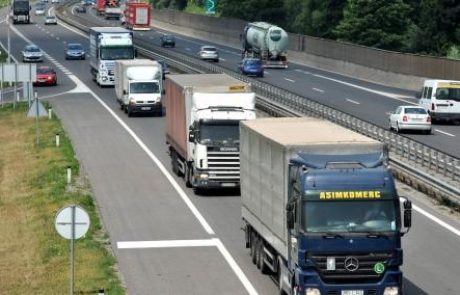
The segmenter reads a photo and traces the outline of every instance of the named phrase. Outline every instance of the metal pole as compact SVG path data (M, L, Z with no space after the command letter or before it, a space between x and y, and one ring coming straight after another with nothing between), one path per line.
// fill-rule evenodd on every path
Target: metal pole
M6 21L7 25L7 52L7 63L11 63L11 59L10 55L11 49L10 32L9 16L10 16L11 7L10 5L8 16Z
M16 93L18 92L17 87L17 78L18 72L17 73L18 68L17 70L18 65L19 64L15 63L15 77L14 88L14 92ZM16 101L14 101L14 107L16 107Z
M37 92L35 92L35 96L36 112L36 142L38 148L39 142L39 109L39 104Z
M71 212L71 259L71 263L70 268L71 266L70 273L70 295L73 295L74 293L74 249L75 229L75 205L72 205L71 208L72 208Z
M0 102L2 109L3 107L3 84L5 79L4 78L4 63L2 63L1 66L1 71L0 88Z

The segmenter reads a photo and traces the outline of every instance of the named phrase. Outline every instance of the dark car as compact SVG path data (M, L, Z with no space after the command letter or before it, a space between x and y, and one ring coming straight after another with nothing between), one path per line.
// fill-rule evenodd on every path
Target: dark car
M78 7L77 5L76 12L79 13L86 13L86 7L83 5L79 5Z
M264 75L264 68L261 60L260 59L252 58L244 58L240 63L238 68L240 73L244 75L251 75L259 77L263 77Z
M32 82L34 86L44 85L48 85L53 86L57 85L57 76L55 71L52 67L48 66L38 66L36 72L36 81Z
M68 59L77 59L84 60L85 58L85 52L83 46L79 43L68 43L68 44L65 50L65 58Z
M165 46L175 47L175 36L171 34L163 34L160 38L160 43L161 47L167 47Z

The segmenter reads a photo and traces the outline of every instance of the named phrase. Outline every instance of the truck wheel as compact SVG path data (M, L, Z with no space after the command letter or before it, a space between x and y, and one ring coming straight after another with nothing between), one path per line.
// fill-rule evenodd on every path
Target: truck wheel
M263 243L261 239L259 239L257 240L256 249L256 265L258 269L261 269L262 259L263 259L262 255L263 247Z
M192 182L191 182L193 170L190 168L188 164L186 164L185 169L185 179L186 187L191 188L192 186Z
M252 261L255 265L257 261L257 249L258 239L257 239L255 234L253 232L251 235L251 252L250 252L252 260Z
M177 161L178 160L177 153L174 151L172 151L171 154L171 160L172 170L175 175L180 176L180 174Z
M132 111L129 107L129 106L126 107L127 111L126 110L128 117L132 117L133 115Z
M264 261L265 254L264 249L264 245L263 240L260 240L260 245L259 254L260 258L259 259L259 263L258 267L260 270L262 274L268 274L270 273L270 269L269 268Z

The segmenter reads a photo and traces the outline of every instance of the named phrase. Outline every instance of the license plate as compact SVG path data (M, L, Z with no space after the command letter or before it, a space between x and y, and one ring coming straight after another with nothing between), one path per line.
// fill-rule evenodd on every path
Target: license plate
M141 107L141 110L151 110L151 107Z
M224 187L234 187L237 185L234 183L222 183L221 186Z
M416 122L423 121L423 118L412 118L412 121L418 121Z
M342 292L341 290L341 295L364 295L364 290L343 290Z

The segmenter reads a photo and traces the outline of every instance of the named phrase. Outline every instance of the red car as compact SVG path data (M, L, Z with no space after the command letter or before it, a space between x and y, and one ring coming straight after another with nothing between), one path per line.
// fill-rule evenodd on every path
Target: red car
M43 85L49 85L53 86L57 85L57 77L56 72L52 67L48 66L39 66L38 68L37 66L36 80L33 84L34 86Z

